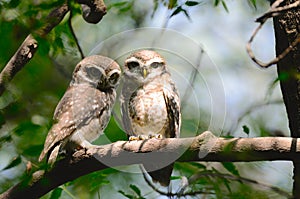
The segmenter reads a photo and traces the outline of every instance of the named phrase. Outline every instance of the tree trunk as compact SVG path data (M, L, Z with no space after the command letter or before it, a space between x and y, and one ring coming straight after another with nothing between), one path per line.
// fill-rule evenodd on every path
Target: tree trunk
M300 84L299 80L300 62L300 46L299 44L293 48L293 49L290 53L278 62L277 66L278 74L280 81L281 89L288 116L289 123L289 127L291 132L291 136L295 138L300 138ZM276 42L276 54L277 56L283 52L296 39L299 33L300 21L300 14L299 9L294 9L286 12L274 18L274 26ZM294 173L293 194L294 198L300 198L300 160L298 161L294 161ZM286 0L281 4L288 5L296 1L294 0Z

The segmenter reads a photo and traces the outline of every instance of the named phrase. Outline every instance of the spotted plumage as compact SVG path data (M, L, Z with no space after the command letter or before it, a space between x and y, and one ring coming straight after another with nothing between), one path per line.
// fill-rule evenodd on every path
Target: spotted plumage
M55 110L53 120L54 122L52 127L49 131L45 141L44 148L39 158L39 162L48 154L48 163L53 163L61 150L72 151L76 148L87 148L93 145L89 144L99 137L103 132L109 121L113 104L114 104L116 96L115 88L118 83L121 71L117 63L109 58L97 55L94 55L86 58L79 62L75 68L71 82L67 90L57 106Z
M179 137L181 120L179 95L170 74L167 70L164 58L154 51L147 50L143 50L134 53L125 60L124 73L124 84L122 90L121 100L123 125L131 140L145 139L154 137L159 138L170 138ZM161 168L162 165L144 165L147 171L153 170L149 173L154 181L159 181L161 185L167 186L170 181L170 177L173 167L172 161L169 165L163 165L165 168L156 170L156 168Z

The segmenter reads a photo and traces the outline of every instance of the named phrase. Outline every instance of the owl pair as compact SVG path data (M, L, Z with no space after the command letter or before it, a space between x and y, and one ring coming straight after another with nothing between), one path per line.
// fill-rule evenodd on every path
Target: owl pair
M113 106L116 99L116 87L119 81L121 73L119 65L111 59L103 56L95 55L86 58L79 62L75 68L71 82L63 97L57 106L54 115L54 123L47 136L42 153L39 158L40 162L47 154L47 159L49 163L55 162L59 152L63 150L69 153L73 152L75 148L88 148L92 146L90 143L99 137L108 124ZM179 98L178 93L172 80L170 74L167 70L165 61L158 53L148 50L143 50L135 53L126 59L124 67L124 81L120 102L121 100L123 126L126 132L130 136L130 140L158 137L168 138L173 137L179 137L180 125L181 120ZM165 167L149 173L154 181L158 181L165 186L169 184L171 174L173 167L173 163ZM145 165L146 170L153 170L153 165Z

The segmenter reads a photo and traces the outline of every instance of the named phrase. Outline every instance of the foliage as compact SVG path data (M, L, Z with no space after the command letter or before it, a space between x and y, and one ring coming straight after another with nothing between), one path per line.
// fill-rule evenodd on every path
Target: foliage
M0 99L0 127L0 146L1 152L0 174L3 179L0 182L0 193L23 179L27 163L32 161L33 171L43 165L38 163L37 159L42 148L45 137L52 122L52 115L56 105L66 89L75 63L80 59L74 36L71 31L68 22L68 15L49 35L44 38L38 38L39 48L33 59L13 80L5 93ZM171 178L175 185L179 186L183 175L189 178L200 176L194 180L184 192L192 195L194 191L202 191L210 198L221 198L225 196L231 198L267 198L268 192L259 191L253 187L237 180L241 175L238 167L233 163L225 163L211 166L203 163L175 163L175 171L178 175ZM2 69L27 35L36 31L44 25L44 20L53 8L62 4L63 0L55 1L45 0L33 1L5 0L0 2L0 55L0 64ZM152 17L158 12L158 8L165 7L170 13L169 18L179 17L181 13L190 20L191 18L189 10L199 7L204 3L200 1L153 0L153 8L146 13L137 11L134 1L110 1L107 6L108 12L115 11L116 20L128 15L134 23L135 27L139 27L145 19L145 15L150 13ZM52 199L61 198L69 190L75 193L83 190L94 195L104 186L110 183L108 176L121 172L114 169L106 169L106 170L89 174L55 189L46 196ZM147 189L139 185L139 178L132 182L127 186L117 191L125 198L140 199L147 198ZM113 117L106 130L107 136L111 142L126 138L125 134L121 132ZM74 20L80 18L80 5L71 2ZM229 9L225 0L214 0L213 6L221 6L229 13ZM248 136L250 131L248 126L244 125L243 130ZM256 9L257 4L255 0L248 0ZM237 177L232 180L227 174ZM63 56L65 59L55 59ZM280 78L286 78L283 74Z

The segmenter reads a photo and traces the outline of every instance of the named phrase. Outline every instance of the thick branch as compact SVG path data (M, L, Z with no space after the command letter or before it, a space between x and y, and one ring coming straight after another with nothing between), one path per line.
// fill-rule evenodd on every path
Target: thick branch
M95 24L99 22L106 13L106 7L103 1L104 0L77 0L77 2L81 4L82 10L83 11L82 15L85 21L89 23L93 23Z
M141 164L149 162L154 162L159 163L173 161L183 162L198 161L234 162L241 161L247 162L252 161L294 160L300 157L300 142L295 138L274 137L254 138L234 138L230 139L218 138L209 132L205 132L198 136L193 138L172 138L159 140L153 139L142 141L119 141L114 143L85 150L80 150L73 154L72 158L66 158L61 160L48 172L44 173L40 171L34 174L31 180L23 182L13 187L1 195L0 198L36 198L41 196L58 186L64 183L89 173L111 167L121 166L135 164Z

